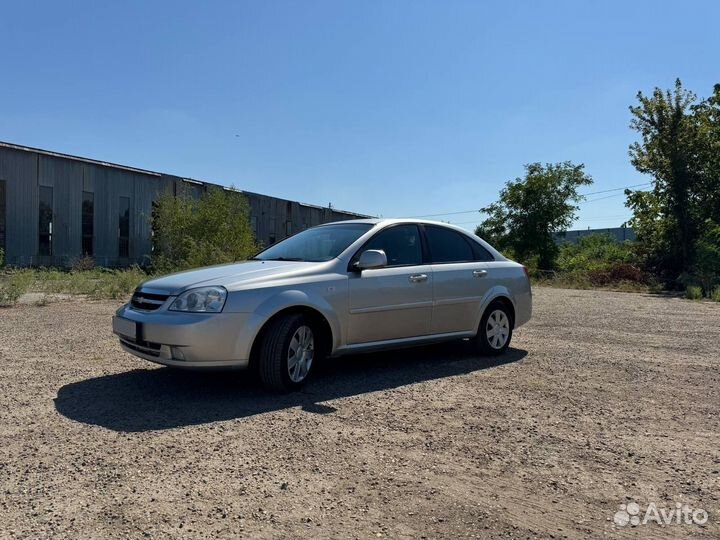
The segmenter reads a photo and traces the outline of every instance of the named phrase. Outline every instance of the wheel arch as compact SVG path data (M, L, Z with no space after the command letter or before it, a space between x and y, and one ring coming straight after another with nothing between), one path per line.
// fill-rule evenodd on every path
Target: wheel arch
M489 307L493 302L499 302L504 304L508 309L511 320L512 327L515 328L516 314L516 307L509 290L504 287L493 287L486 295L482 302L476 318L476 327L479 327L481 321L483 316Z
M313 326L313 329L319 332L318 339L318 347L322 356L328 356L332 353L334 346L334 334L333 329L327 317L319 310L316 307L304 304L297 304L284 307L275 312L269 317L264 322L256 334L253 340L250 351L250 367L253 368L257 366L258 358L261 346L262 340L269 327L278 319L288 315L297 314L302 314L309 318Z
M500 303L501 304L508 309L508 315L510 316L511 324L511 328L515 329L515 320L516 316L515 312L515 308L513 303L508 296L500 295L492 299L488 304L485 311L492 305L496 303Z

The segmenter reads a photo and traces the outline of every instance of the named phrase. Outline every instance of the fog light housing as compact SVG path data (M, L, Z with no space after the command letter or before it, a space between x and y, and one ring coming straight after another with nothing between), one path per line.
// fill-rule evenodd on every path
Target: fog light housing
M173 359L181 361L184 361L185 359L183 351L178 347L171 347L171 355Z

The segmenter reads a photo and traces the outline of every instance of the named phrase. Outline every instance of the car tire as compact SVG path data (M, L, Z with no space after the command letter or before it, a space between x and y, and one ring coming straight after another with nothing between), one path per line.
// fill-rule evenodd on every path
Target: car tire
M262 384L267 389L279 392L287 392L299 389L308 379L317 360L316 355L317 333L308 319L303 314L289 314L281 317L271 322L263 334L259 357L259 373Z
M504 353L509 346L512 338L513 328L513 322L512 315L506 304L500 301L494 301L488 307L483 314L475 340L476 349L482 354L488 356L496 356Z

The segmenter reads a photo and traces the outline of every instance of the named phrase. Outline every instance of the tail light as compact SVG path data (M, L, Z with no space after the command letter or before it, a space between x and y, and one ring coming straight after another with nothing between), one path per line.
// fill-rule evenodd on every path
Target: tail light
M527 278L530 279L530 275L528 267L527 267L523 265L523 269Z

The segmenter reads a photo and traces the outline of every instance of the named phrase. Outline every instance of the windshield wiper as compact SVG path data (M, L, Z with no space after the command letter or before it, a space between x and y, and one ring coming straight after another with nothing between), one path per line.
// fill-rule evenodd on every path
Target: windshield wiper
M274 261L286 261L303 262L304 260L303 258L295 257L276 257L272 258L264 259L259 259L257 260Z

